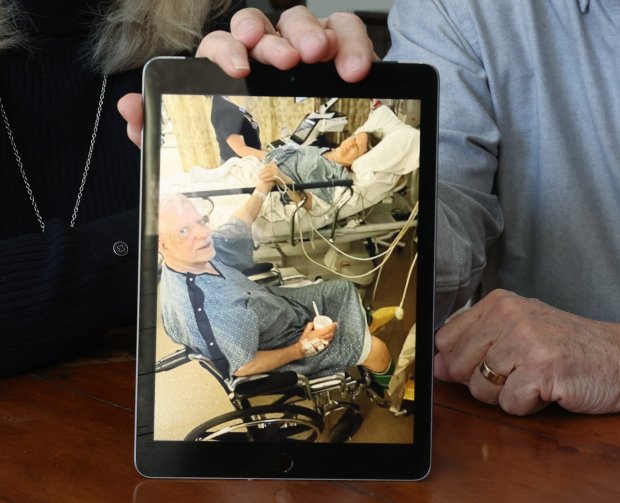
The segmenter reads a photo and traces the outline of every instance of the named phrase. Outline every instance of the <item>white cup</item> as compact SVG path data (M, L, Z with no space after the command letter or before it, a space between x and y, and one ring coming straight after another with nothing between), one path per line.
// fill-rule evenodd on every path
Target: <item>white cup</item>
M314 329L316 330L321 329L332 324L333 323L332 319L327 316L323 315L320 315L315 317L313 321Z

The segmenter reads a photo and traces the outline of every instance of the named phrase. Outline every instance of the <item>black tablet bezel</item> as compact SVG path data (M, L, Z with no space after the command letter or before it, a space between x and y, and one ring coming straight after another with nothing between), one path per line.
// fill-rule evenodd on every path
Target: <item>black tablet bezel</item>
M207 60L194 58L156 58L148 63L144 71L143 89L145 109L142 160L141 236L137 370L135 464L140 473L148 477L217 478L367 479L376 480L414 480L424 478L430 469L431 445L435 222L436 190L437 99L438 77L432 66L417 64L375 63L366 79L360 83L350 85L339 78L333 64L301 65L288 72L253 63L251 75L244 79L232 79ZM157 201L159 181L160 131L161 98L165 94L216 94L231 95L341 97L421 99L421 127L418 266L417 288L416 391L413 444L237 444L209 442L154 441L155 346L157 269Z

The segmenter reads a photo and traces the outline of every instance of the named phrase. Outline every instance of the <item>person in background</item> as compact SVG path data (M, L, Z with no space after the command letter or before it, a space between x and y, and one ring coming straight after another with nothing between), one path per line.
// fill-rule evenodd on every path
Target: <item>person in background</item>
M283 14L279 26L280 36L261 12L226 0L173 2L138 0L55 0L0 0L0 254L0 344L2 348L1 377L17 373L80 354L110 328L135 324L138 239L139 151L128 139L139 145L142 111L140 97L142 65L152 56L176 54L205 56L217 62L228 73L239 78L249 71L248 57L280 67L336 57L337 66L345 79L354 79L368 71L373 51L349 44L360 36L362 24L348 15L319 21L301 6Z
M554 402L571 411L587 413L620 412L620 233L616 232L620 210L620 119L620 85L617 65L600 63L620 60L620 5L614 0L484 0L455 2L444 0L396 0L388 18L393 45L386 59L417 61L434 65L440 76L437 243L437 349L434 370L439 379L467 384L473 396L513 414L530 414ZM474 307L458 311L471 298Z
M333 149L314 146L292 146L286 145L275 148L264 156L265 167L258 173L259 179L274 182L281 185L328 181L333 180L347 180L352 178L352 168L354 161L369 151L382 140L375 133L359 132L348 137ZM313 208L312 194L318 195L321 199L329 204L333 203L335 188L310 189L305 192L305 198L304 207L308 210ZM301 201L302 195L297 192L293 192L292 197L295 202Z
M217 95L212 98L211 120L216 136L220 153L221 164L233 157L244 157L248 155L256 155L261 153L260 129L258 124L248 110L233 103L226 97Z

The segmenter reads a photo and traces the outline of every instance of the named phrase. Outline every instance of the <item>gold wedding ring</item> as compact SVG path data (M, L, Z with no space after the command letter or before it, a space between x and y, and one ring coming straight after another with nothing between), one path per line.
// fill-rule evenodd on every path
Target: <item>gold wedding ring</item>
M484 359L479 368L481 375L490 382L497 385L503 385L506 381L507 377L497 373L492 370L488 365Z

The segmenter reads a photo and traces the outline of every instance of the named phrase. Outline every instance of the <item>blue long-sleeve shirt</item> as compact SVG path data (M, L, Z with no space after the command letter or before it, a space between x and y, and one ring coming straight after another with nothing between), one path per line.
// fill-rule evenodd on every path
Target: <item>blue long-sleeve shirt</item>
M440 74L439 192L437 279L438 296L437 315L438 321L473 294L481 280L483 294L498 286L528 297L536 297L559 308L595 319L620 322L620 43L620 2L616 0L396 0L389 18L393 47L386 59L426 62L435 66Z

